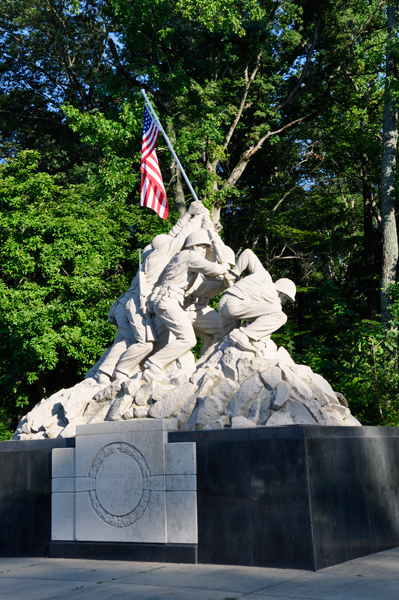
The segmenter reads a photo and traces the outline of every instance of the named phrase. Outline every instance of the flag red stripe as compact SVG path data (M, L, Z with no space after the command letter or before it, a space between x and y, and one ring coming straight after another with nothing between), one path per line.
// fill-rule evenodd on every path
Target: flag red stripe
M143 131L142 148L141 171L142 171L140 205L148 207L155 211L161 218L166 219L168 215L169 209L165 190L155 149L159 133L158 128L145 108Z

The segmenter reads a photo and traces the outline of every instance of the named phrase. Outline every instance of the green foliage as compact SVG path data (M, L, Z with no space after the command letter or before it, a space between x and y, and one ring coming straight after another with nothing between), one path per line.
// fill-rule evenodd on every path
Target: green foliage
M126 287L136 262L131 256L136 218L133 211L121 202L98 202L90 184L70 185L59 183L56 177L38 171L38 154L27 150L0 167L0 205L2 217L0 223L0 374L2 394L2 406L11 416L25 411L24 404L34 404L43 396L63 386L67 387L85 373L112 341L113 329L104 318L112 302Z
M8 440L12 438L15 428L13 425L12 419L10 419L7 413L4 409L0 409L0 440Z
M180 0L177 4L183 15L190 20L194 20L207 27L210 31L214 31L216 28L224 30L229 29L241 36L245 36L246 32L243 25L243 16L248 21L261 19L264 16L265 12L258 2L251 0L246 0L238 2L235 0L216 0L212 2L205 0L189 0Z
M394 318L386 329L379 323L362 319L353 311L339 289L330 279L322 284L316 300L317 308L314 312L307 332L300 332L292 323L284 328L284 332L274 336L275 341L289 349L297 362L309 365L314 371L323 375L331 384L335 390L342 393L347 399L354 415L365 425L399 425L399 374L398 351L399 303L399 285L393 286L391 291L394 303Z
M252 247L274 278L291 277L301 290L286 327L274 337L301 361L325 375L350 401L354 412L367 423L397 422L397 289L392 289L394 321L386 331L377 324L381 245L380 192L381 133L386 39L385 13L378 0L280 0L177 0L106 0L0 0L0 28L2 39L0 102L1 159L8 161L0 166L0 421L6 424L0 433L5 438L18 417L43 396L76 382L110 343L115 330L105 321L109 305L127 286L137 266L136 251L159 233L168 231L178 218L173 200L179 192L168 149L160 137L157 150L171 209L167 223L139 205L141 128L143 104L140 88L145 87L199 196L222 219L224 240L237 252Z

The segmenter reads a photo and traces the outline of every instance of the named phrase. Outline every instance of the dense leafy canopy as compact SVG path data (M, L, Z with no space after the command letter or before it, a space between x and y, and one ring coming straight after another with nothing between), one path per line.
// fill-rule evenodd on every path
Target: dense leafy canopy
M150 0L0 0L0 33L4 50L0 58L0 159L0 364L0 438L14 427L16 419L43 396L77 381L110 343L114 332L106 319L107 308L126 287L137 266L136 251L158 233L169 230L191 198L162 139L158 140L158 153L172 212L168 224L139 206L141 125L143 106L141 87L148 93L197 192L223 226L224 239L237 252L250 246L275 278L285 275L295 280L300 290L286 327L275 337L301 361L325 375L347 396L356 415L365 423L398 423L398 373L395 326L383 330L378 323L381 250L380 179L386 45L386 3L382 0ZM399 320L394 289L393 319Z

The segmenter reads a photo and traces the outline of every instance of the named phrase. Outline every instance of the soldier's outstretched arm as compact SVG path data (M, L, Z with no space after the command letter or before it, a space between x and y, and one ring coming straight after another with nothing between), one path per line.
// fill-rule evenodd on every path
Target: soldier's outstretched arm
M262 264L258 258L251 249L245 249L240 255L235 265L232 270L235 274L240 275L247 267L251 274L252 273L263 270L265 270Z
M207 298L213 298L226 289L227 285L223 278L213 278L203 277L196 286L189 291L190 294L198 297Z
M197 272L209 277L218 277L223 275L228 271L230 267L228 263L217 263L209 261L193 252L192 252L189 259L188 266L187 264L188 271Z
M203 216L207 214L209 215L209 210L199 201L193 201L190 205L185 215L179 219L177 223L174 226L168 233L169 236L174 237L178 235L185 226L189 223L191 219L199 215Z
M210 239L212 242L214 251L218 258L221 258L223 262L227 262L234 266L235 260L235 253L230 247L225 244L217 232L212 224L208 231Z

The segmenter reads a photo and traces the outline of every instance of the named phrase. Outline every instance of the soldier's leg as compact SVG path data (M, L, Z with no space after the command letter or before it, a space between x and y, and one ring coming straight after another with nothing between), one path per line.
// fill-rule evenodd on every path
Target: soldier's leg
M228 294L224 294L218 305L219 315L219 321L220 335L222 340L232 331L240 326L241 320L235 316L237 309L242 301L234 296Z
M153 346L153 342L148 342L146 343L137 343L131 344L127 350L122 355L117 362L114 373L115 377L125 376L130 377L134 369L138 365L151 353Z
M145 357L151 353L154 343L146 341L146 320L141 311L139 304L139 298L134 296L127 301L125 312L125 317L129 327L130 339L134 340L120 357L115 368L115 377L130 376L135 368Z
M238 345L241 349L248 350L252 349L250 340L258 341L263 338L268 336L282 326L287 320L286 315L281 311L270 313L270 305L266 302L255 302L252 300L242 300L226 293L219 304L219 309L221 316L221 329L223 334L232 333L232 341ZM251 321L250 323L240 327L241 320Z
M104 375L109 378L112 377L117 363L122 355L131 344L135 342L135 339L133 331L126 317L125 308L126 301L123 298L118 304L114 310L114 317L118 326L118 334L120 341L116 343L116 340L109 353L105 358L99 368L99 375Z
M245 249L240 255L235 265L232 270L239 276L248 267L249 272L253 273L260 270L265 270L262 264L255 254L249 249Z
M287 320L287 316L281 311L259 317L249 324L240 328L251 340L259 341L263 338L269 336L285 324Z
M152 317L153 326L156 340L153 345L153 354L154 354L162 349L170 342L172 337L174 339L169 330L165 325L161 319L155 314L153 314Z
M159 351L153 354L146 364L153 364L158 368L162 369L174 360L178 358L194 347L196 343L196 338L194 330L186 313L180 306L176 299L171 299L167 304L166 309L160 309L154 306L155 313L165 326L176 338Z
M220 325L220 316L215 310L208 306L188 311L188 315L194 328L195 334L203 340L203 344L201 350L201 354L202 356L205 352L212 344L221 340Z
M126 343L118 329L112 346L106 350L94 366L90 370L85 376L85 379L91 377L97 377L99 370L110 378L112 375L116 363L121 355L126 349ZM112 372L108 375L108 373L112 368ZM104 379L104 384L106 381Z
M269 336L287 322L287 316L281 311L270 312L270 305L266 302L256 302L249 300L242 300L239 304L231 307L235 316L247 321L251 321L250 323L240 327L240 331L244 332L250 338L254 340L259 340L264 337Z

